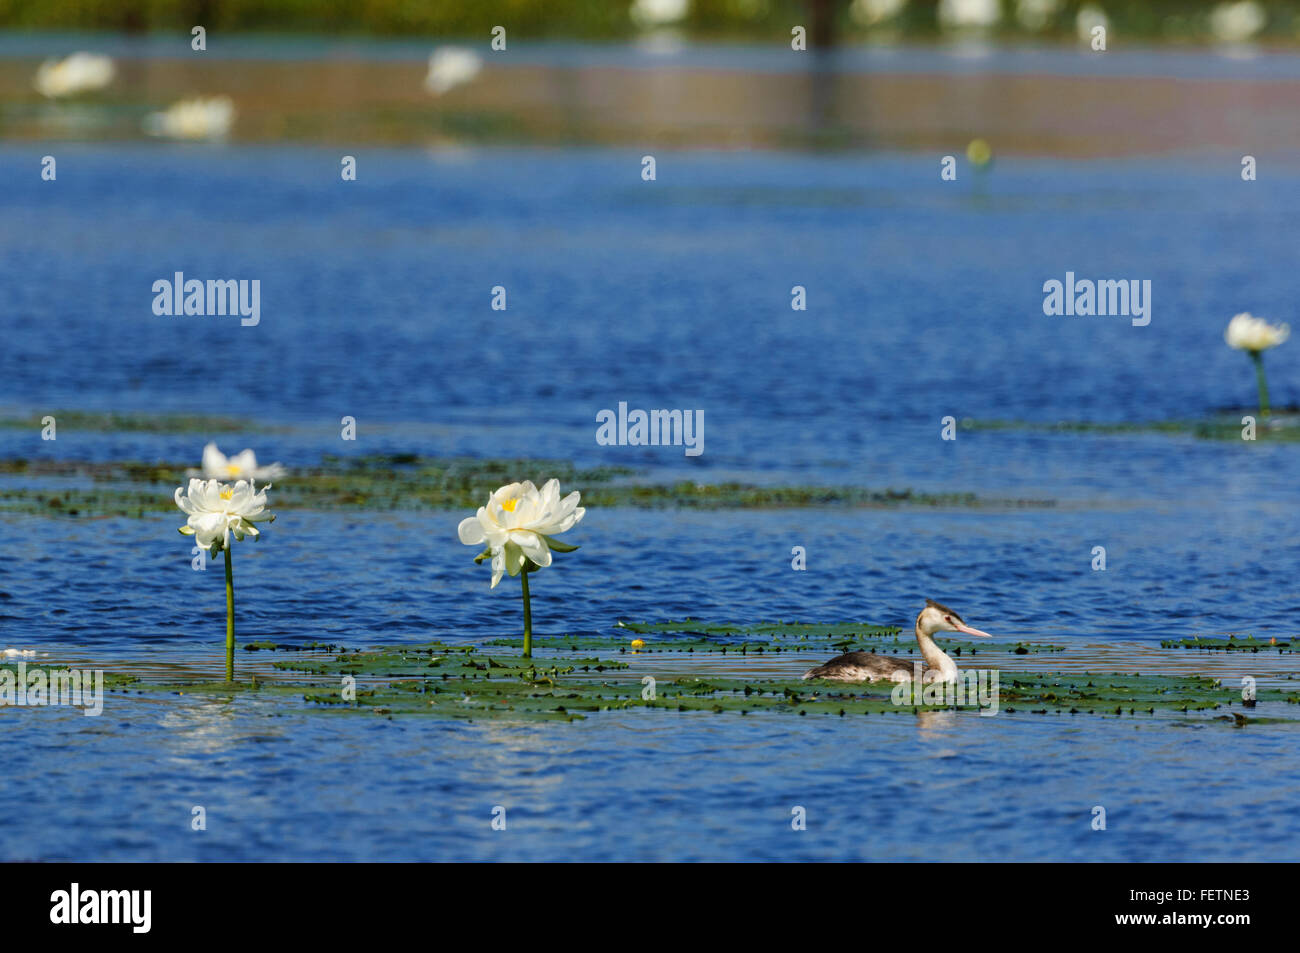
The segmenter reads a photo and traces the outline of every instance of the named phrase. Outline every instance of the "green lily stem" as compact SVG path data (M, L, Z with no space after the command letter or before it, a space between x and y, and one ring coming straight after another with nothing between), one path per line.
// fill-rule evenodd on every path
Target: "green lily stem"
M1270 413L1268 389L1262 361L1262 354L1258 351L1249 351L1255 365L1258 387L1260 411L1261 417L1267 417Z
M234 682L234 651L235 645L234 622L234 595L231 548L228 544L225 548L225 575L227 616L226 631L226 682Z
M523 657L532 658L532 628L530 595L527 569L523 569L520 574L521 579L524 615L524 628Z

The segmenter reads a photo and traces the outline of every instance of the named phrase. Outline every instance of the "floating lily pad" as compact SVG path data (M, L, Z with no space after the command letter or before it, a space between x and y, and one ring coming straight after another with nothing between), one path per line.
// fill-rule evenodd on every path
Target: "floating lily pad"
M1226 639L1193 637L1189 639L1161 640L1161 647L1172 648L1254 652L1275 650L1280 652L1293 650L1294 644L1291 640L1273 639L1266 641L1250 636L1240 637L1230 636Z
M1255 439L1261 441L1300 442L1300 414L1290 412L1261 416L1257 408L1242 408L1241 410L1200 419L1135 422L1046 421L1040 422L992 419L986 420L964 418L959 425L963 430L984 431L1015 430L1078 434L1118 435L1131 434L1162 434L1188 436L1203 439L1242 442L1243 416L1251 416L1256 420Z
M618 621L617 626L639 634L689 633L713 637L732 635L775 635L785 638L822 638L855 637L864 638L885 637L899 634L903 630L896 626L883 626L862 622L825 623L769 622L746 624L707 623L688 618L684 620L655 623Z
M267 433L274 429L242 419L201 414L134 414L78 411L65 409L24 416L0 416L0 428L41 430L44 416L54 416L58 429L112 433L129 432L142 432L166 434Z
M96 686L93 680L89 685L82 683L82 672L96 672L95 668L79 664L72 666L24 660L0 663L0 711L4 711L6 706L27 707L47 707L53 697L59 696L61 704L78 697L85 706L94 701ZM122 692L140 681L127 673L103 671L103 693ZM18 706L18 695L30 697L34 683L39 685L40 705L32 705L29 700ZM56 676L67 676L69 671L77 672L77 693L73 694L73 684L65 680L56 681Z
M889 654L911 654L917 651L917 643L899 627L852 622L836 623L767 622L752 624L709 623L686 619L660 623L618 622L617 626L642 637L643 646L635 651L760 651L848 651L859 650ZM1005 651L1023 655L1063 651L1063 646L1037 643L985 641L974 642L949 639L937 635L936 642L946 651L970 655L985 652ZM611 641L612 647L630 649L630 642ZM587 647L598 647L594 640Z
M565 486L580 487L585 505L654 508L775 508L820 506L1053 507L1053 500L985 499L969 493L922 493L909 490L801 486L771 487L734 483L638 484L633 478L636 472L622 467L579 468L563 460L432 458L411 454L387 454L356 457L326 457L319 466L296 467L274 486L273 508L397 510L473 509L482 504L488 490L526 476L558 478ZM90 516L132 516L174 510L173 491L186 480L186 464L137 461L100 462L36 459L0 459L0 475L22 475L21 486L0 487L0 510L49 515Z
M334 652L347 651L334 643L323 643L315 641L298 644L261 641L244 644L242 648L246 651L321 651Z
M881 714L911 714L937 708L972 710L988 706L989 697L914 700L907 695L897 704L894 683L853 684L786 678L703 677L654 673L646 658L630 670L628 655L613 659L604 649L586 654L552 655L546 650L533 659L473 646L432 642L420 645L364 650L254 643L244 647L277 654L274 677L242 677L234 684L204 679L158 680L113 674L112 691L249 697L303 711L384 717L431 716L471 720L574 720L614 710L641 709L665 712L840 717ZM998 709L1006 713L1150 717L1159 712L1195 713L1244 707L1236 690L1205 676L1028 673L998 669ZM1300 702L1300 693L1260 689L1256 702ZM1300 723L1300 719L1253 714L1241 716L1250 724ZM831 639L841 631L839 625L819 627L819 638ZM964 676L978 678L978 670L968 669ZM656 679L651 693L646 675ZM887 629L852 623L857 628Z

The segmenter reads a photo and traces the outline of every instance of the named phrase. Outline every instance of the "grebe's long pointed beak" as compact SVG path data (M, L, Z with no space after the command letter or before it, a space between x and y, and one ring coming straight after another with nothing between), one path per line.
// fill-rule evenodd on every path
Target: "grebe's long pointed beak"
M966 634L979 637L992 638L991 634L966 625L960 622L953 622L954 630Z

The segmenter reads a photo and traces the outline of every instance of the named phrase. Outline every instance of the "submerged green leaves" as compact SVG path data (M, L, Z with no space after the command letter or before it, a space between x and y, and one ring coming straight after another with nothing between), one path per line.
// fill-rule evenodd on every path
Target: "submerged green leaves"
M581 468L556 460L433 458L410 454L387 454L353 457L326 457L317 468L294 465L292 479L276 486L279 509L426 510L479 507L483 487L507 482L515 473L542 472L555 475L564 485L582 485L584 505L698 509L793 508L824 506L896 507L901 506L985 508L1053 507L1052 500L1006 500L983 498L970 493L933 493L845 486L756 486L739 483L702 484L690 481L667 484L635 482L635 471L619 467ZM0 510L67 516L139 516L171 508L170 489L183 479L188 464L135 461L99 462L34 458L0 460ZM4 476L22 476L20 484L5 486ZM567 545L550 543L559 552L568 552ZM70 486L66 478L76 478L78 484Z
M1201 638L1161 640L1161 647L1170 648L1256 652L1274 650L1280 652L1294 651L1294 643L1290 640L1272 638L1266 642L1253 636L1244 636L1239 638L1231 634L1228 638Z

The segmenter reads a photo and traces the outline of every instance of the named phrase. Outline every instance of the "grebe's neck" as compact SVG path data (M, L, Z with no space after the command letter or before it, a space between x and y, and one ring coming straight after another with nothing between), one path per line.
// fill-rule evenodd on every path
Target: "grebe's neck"
M922 628L919 617L915 627L915 635L923 657L928 667L936 671L936 679L946 682L956 681L959 676L959 670L953 659L940 649L934 641L929 633Z

